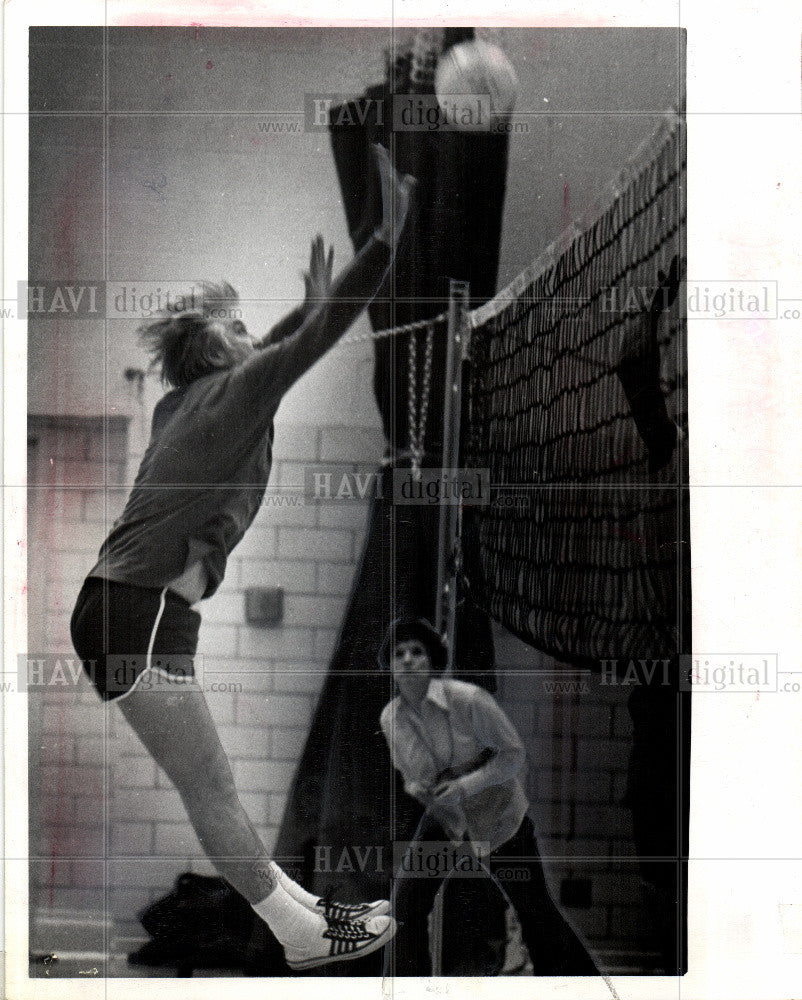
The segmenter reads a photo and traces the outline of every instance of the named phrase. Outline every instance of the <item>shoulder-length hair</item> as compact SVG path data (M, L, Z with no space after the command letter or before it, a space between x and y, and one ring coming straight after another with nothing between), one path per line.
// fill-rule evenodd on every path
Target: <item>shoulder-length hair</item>
M138 330L139 336L151 357L151 368L158 371L162 382L176 388L185 387L199 378L218 370L230 368L237 360L223 334L220 318L226 315L226 308L239 301L237 293L228 282L213 283L204 282L202 300L198 303L195 294L168 306L158 317L141 325Z

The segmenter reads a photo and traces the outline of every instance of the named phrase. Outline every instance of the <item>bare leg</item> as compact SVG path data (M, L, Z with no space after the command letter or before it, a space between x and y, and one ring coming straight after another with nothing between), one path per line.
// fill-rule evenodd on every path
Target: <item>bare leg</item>
M334 962L351 960L382 948L395 934L396 922L387 915L372 916L357 924L342 920L332 922L309 909L291 895L279 879L283 877L272 861L238 800L231 770L201 689L193 679L169 690L135 688L117 703L137 735L179 791L196 834L208 856L222 876L251 903L258 916L265 921L284 948L285 959L292 969L307 969Z
M230 766L202 691L193 679L171 687L169 691L137 688L119 701L119 708L144 745L178 790L201 845L220 874L251 903L259 902L271 893L276 883L276 877L269 863L269 855L239 801Z

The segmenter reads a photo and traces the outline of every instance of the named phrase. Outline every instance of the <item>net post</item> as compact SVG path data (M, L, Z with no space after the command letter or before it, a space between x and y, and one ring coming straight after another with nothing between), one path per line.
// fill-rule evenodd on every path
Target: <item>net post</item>
M467 356L469 331L469 283L451 278L449 285L449 298L443 434L443 450L441 474L441 489L448 480L449 470L457 469L459 464L462 384L462 364ZM435 627L446 640L448 651L447 673L451 673L453 668L457 590L457 566L459 539L460 510L455 498L441 496L439 522Z

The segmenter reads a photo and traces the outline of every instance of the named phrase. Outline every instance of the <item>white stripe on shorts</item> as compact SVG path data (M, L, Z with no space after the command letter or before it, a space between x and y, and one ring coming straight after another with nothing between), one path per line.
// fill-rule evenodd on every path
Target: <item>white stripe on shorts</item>
M135 689L145 674L153 669L151 665L153 647L158 628L166 606L166 597L168 586L161 591L159 606L152 629L146 654L145 666L143 670L134 682L129 690L113 700L119 702L130 695ZM165 673L158 668L155 668L161 673Z

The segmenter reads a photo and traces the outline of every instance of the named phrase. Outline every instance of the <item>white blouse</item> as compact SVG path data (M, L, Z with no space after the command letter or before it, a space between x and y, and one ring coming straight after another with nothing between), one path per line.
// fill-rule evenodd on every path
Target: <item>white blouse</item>
M401 772L407 793L425 804L455 842L467 836L472 841L487 842L493 851L515 834L529 807L522 782L526 753L517 731L490 693L475 685L450 678L432 678L417 712L398 695L381 712L380 723L389 747L393 764ZM462 776L455 779L462 794L459 801L432 804L429 796L447 768ZM486 750L490 759L476 767L477 761Z

